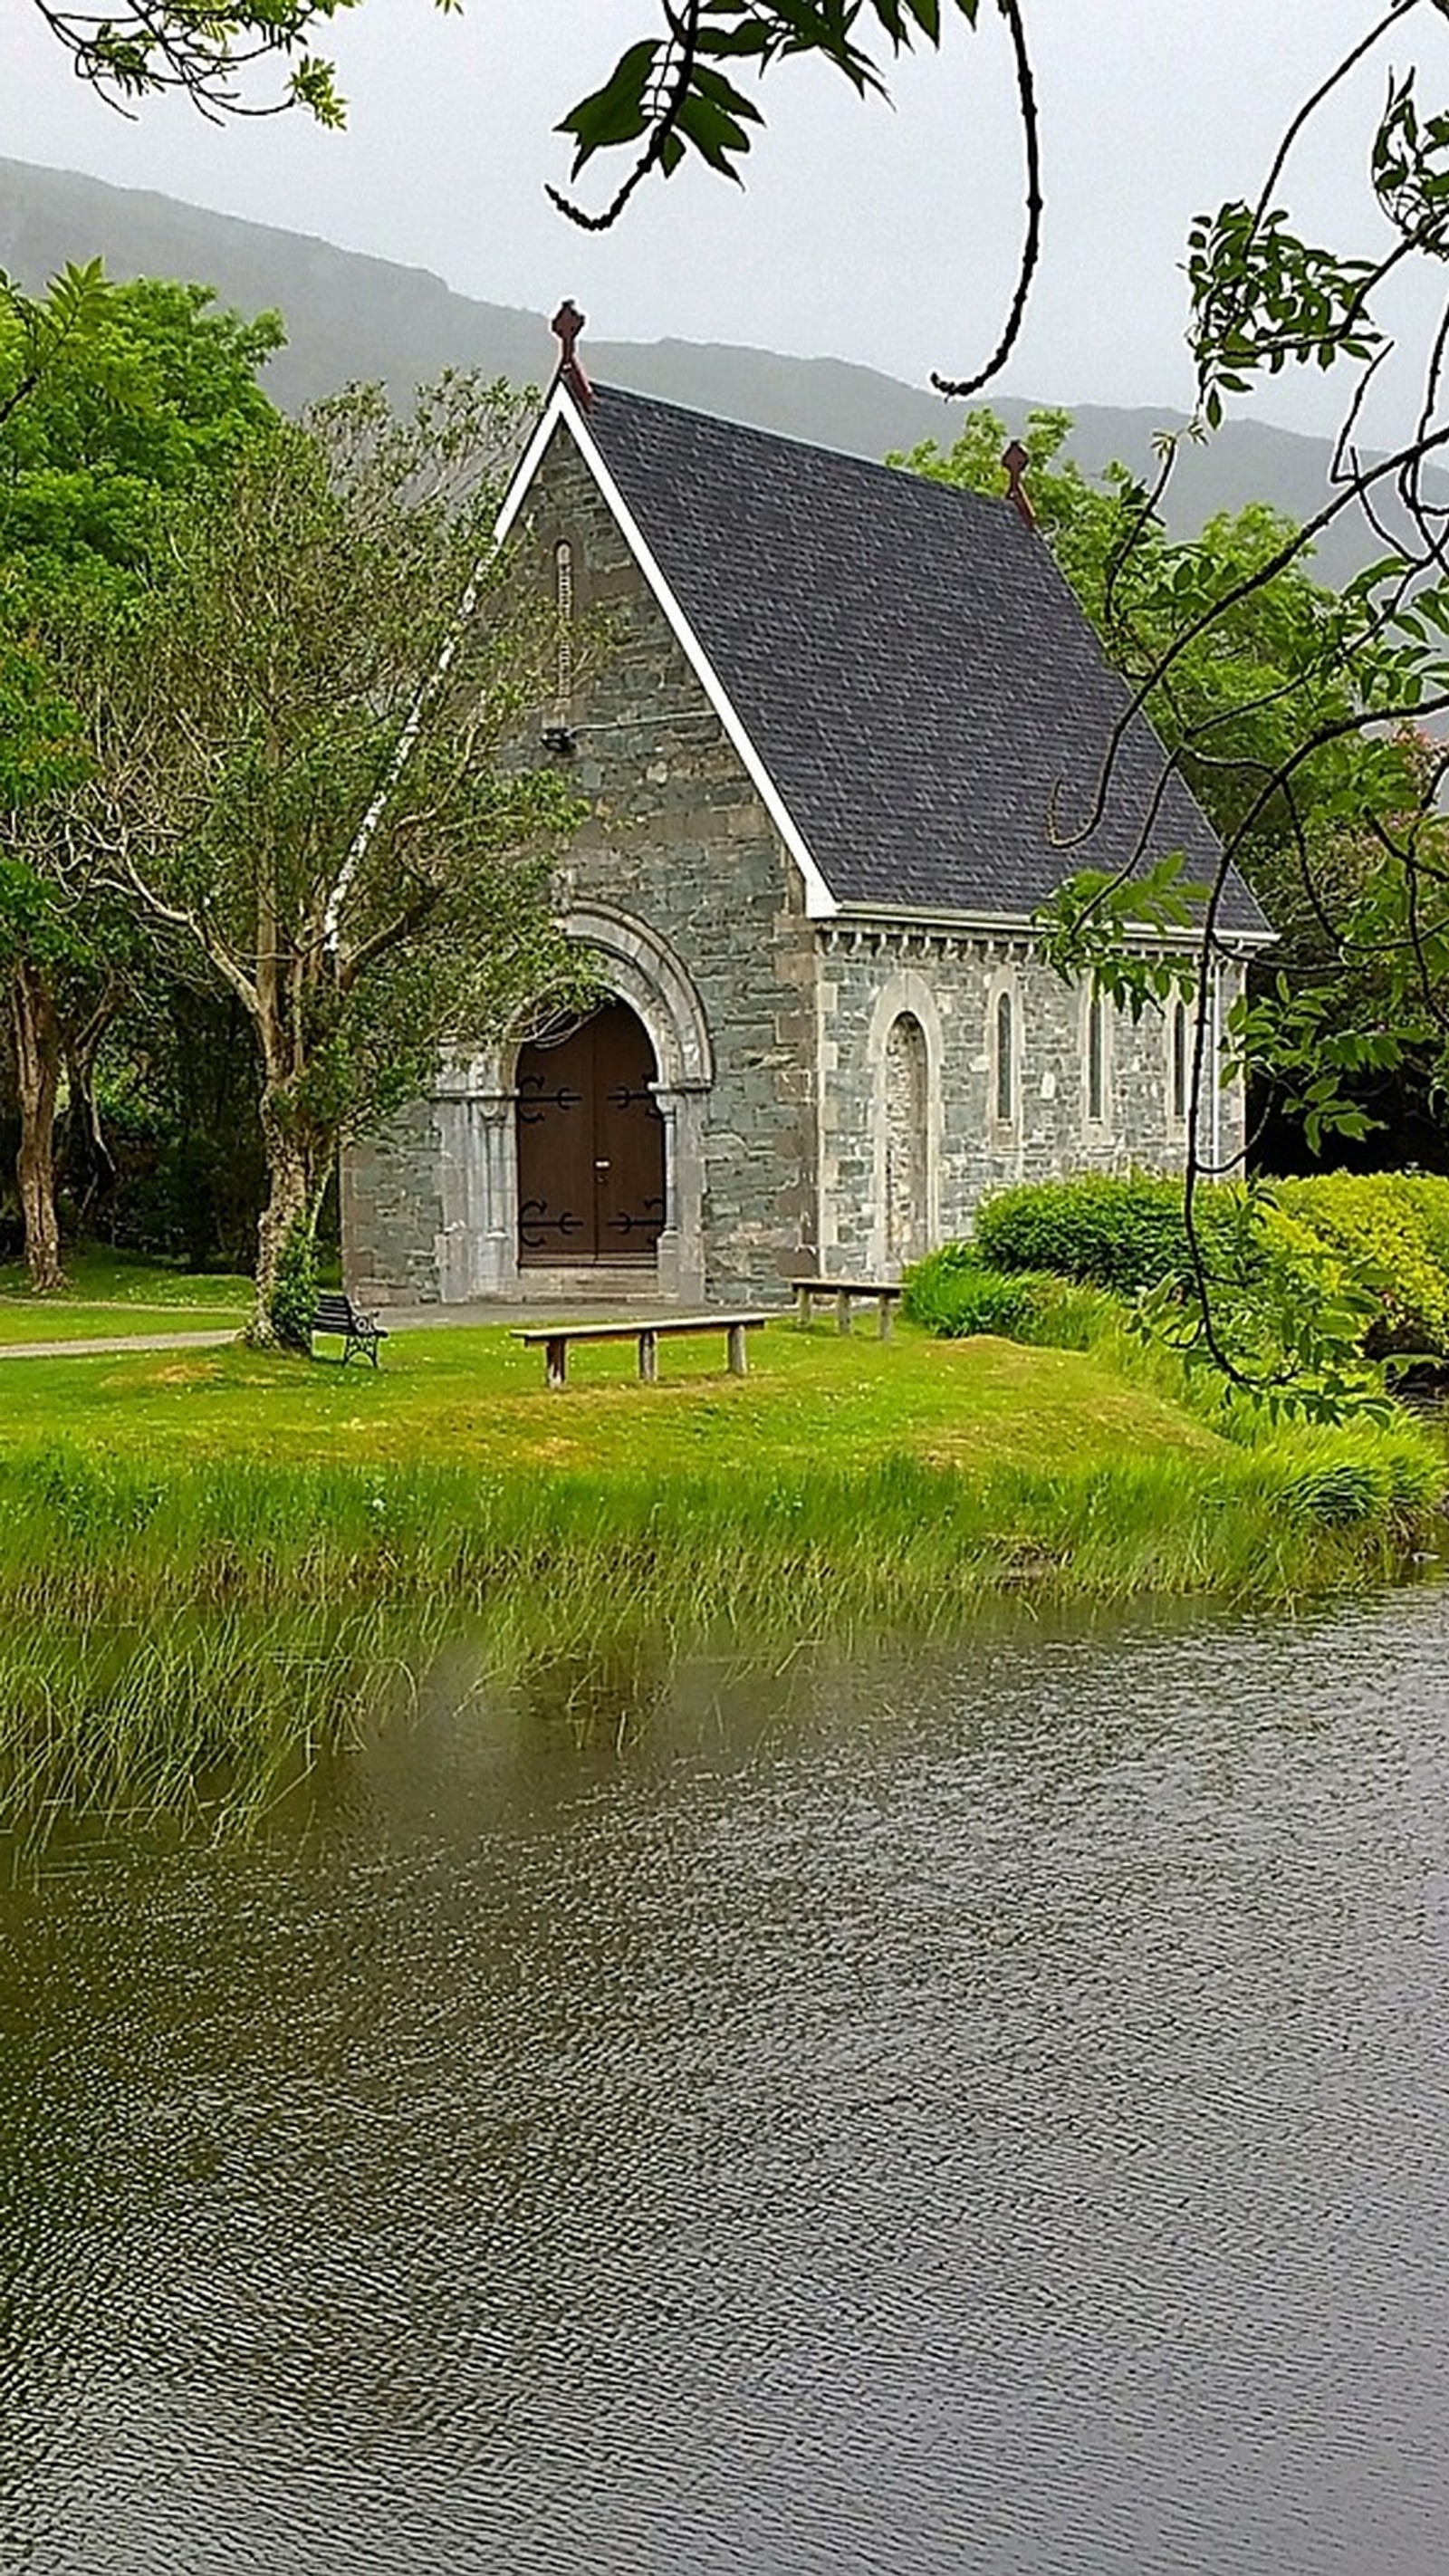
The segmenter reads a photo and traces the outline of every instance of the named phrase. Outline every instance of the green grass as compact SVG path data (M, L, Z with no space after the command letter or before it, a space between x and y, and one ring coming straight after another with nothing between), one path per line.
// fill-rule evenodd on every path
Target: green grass
M503 1327L464 1327L393 1335L378 1372L325 1354L308 1365L233 1348L29 1361L5 1377L0 1459L65 1441L97 1457L146 1457L163 1471L194 1462L488 1469L615 1479L835 1469L852 1477L891 1457L958 1469L1106 1464L1124 1453L1206 1455L1219 1445L1209 1430L1157 1393L1134 1387L1088 1353L1030 1350L1000 1340L945 1344L903 1331L889 1344L822 1331L802 1335L785 1318L751 1340L749 1377L729 1378L710 1339L662 1345L660 1384L639 1386L632 1341L574 1350L566 1392L545 1389L541 1351L525 1351Z
M41 1297L32 1292L23 1263L0 1264L0 1345L156 1334L166 1332L240 1327L251 1308L251 1282L233 1275L196 1274L111 1252L88 1250L66 1256L67 1289Z
M1230 1439L1185 1408L1167 1371L1136 1374L1107 1350L1036 1349L985 1337L945 1343L902 1328L891 1341L800 1332L784 1318L751 1341L749 1378L730 1379L709 1340L662 1345L663 1382L640 1387L631 1343L575 1350L567 1392L545 1388L541 1357L495 1326L395 1334L379 1370L267 1358L243 1347L0 1362L0 1824L47 1818L59 1805L168 1810L216 1792L227 1812L255 1813L325 1745L345 1740L425 1670L444 1623L467 1622L479 1670L632 1649L645 1634L678 1645L731 1634L762 1640L956 1625L986 1594L1116 1602L1156 1591L1278 1601L1386 1579L1423 1543L1446 1478L1439 1452L1415 1426Z
M556 1619L561 1587L654 1597L669 1610L836 1606L866 1615L933 1612L1001 1580L1115 1597L1146 1589L1293 1592L1328 1578L1316 1551L1328 1537L1337 1581L1353 1548L1376 1573L1444 1482L1435 1453L1419 1431L1323 1435L1311 1458L1290 1435L1250 1448L1226 1439L1157 1386L1135 1382L1097 1351L1040 1350L984 1337L946 1344L903 1330L890 1342L798 1331L783 1319L754 1340L747 1380L720 1373L708 1341L663 1346L664 1381L640 1387L631 1343L574 1351L568 1391L545 1390L540 1356L495 1327L394 1335L380 1369L278 1360L238 1347L12 1363L0 1418L0 1603L335 1599L344 1591L484 1601L541 1581ZM1347 1443L1355 1466L1322 1509L1313 1499Z

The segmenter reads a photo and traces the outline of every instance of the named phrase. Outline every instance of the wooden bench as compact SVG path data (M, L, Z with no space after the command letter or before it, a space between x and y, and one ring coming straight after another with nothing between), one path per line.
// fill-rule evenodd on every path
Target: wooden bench
M818 1298L834 1298L838 1330L844 1335L851 1331L851 1304L856 1300L875 1300L878 1308L880 1338L890 1337L893 1307L903 1292L898 1284L870 1281L815 1278L791 1280L789 1284L796 1298L798 1323L807 1329L812 1321L814 1301Z
M643 1383L655 1383L658 1375L658 1345L660 1338L723 1331L727 1338L729 1372L742 1377L747 1373L745 1334L766 1324L766 1314L753 1312L740 1314L714 1314L699 1317L545 1326L515 1330L514 1337L526 1346L545 1346L547 1382L550 1388L561 1389L566 1385L567 1355L571 1343L636 1339L638 1347L638 1376Z
M378 1346L388 1332L373 1317L356 1309L345 1293L323 1292L318 1295L316 1311L310 1329L314 1336L320 1333L334 1333L342 1336L344 1343L342 1361L345 1366L355 1351L369 1356L375 1369L378 1364Z

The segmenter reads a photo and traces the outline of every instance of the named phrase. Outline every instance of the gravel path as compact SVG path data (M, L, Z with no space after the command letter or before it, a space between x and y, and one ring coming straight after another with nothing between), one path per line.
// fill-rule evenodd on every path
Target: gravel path
M0 1345L0 1359L76 1356L116 1355L134 1351L159 1351L221 1347L236 1339L237 1327L222 1330L213 1330L24 1342Z
M551 1321L624 1321L636 1325L694 1310L654 1303L634 1307L616 1300L548 1302L384 1310L382 1318L389 1334L401 1331L436 1330L486 1324L523 1326ZM223 1347L236 1340L240 1327L234 1324L228 1328L0 1344L0 1360L68 1356L103 1356Z

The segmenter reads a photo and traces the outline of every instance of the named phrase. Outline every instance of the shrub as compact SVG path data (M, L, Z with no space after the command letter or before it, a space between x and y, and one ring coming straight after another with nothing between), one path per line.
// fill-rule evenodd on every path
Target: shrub
M1012 1187L988 1197L976 1215L974 1247L980 1261L1003 1271L1043 1271L1129 1296L1188 1271L1189 1253L1183 1217L1183 1186L1179 1180L1140 1173L1121 1176L1094 1174ZM1242 1194L1221 1187L1200 1190L1197 1201L1199 1235L1210 1254L1228 1241Z
M281 1348L310 1355L312 1322L315 1315L318 1289L317 1255L311 1229L304 1218L294 1219L280 1255L268 1310L272 1326Z
M918 1262L905 1268L902 1275L902 1314L930 1329L941 1332L949 1331L948 1317L955 1309L956 1282L960 1273L977 1270L982 1266L972 1246L964 1241L951 1241L941 1245Z
M1031 1339L1028 1327L1041 1307L1040 1282L1026 1277L1011 1276L983 1264L969 1244L946 1244L906 1272L903 1284L903 1312L942 1337L955 1338L987 1333L1015 1339Z
M1046 1273L1006 1273L984 1264L971 1243L945 1244L904 1274L903 1312L945 1339L987 1334L1050 1347L1086 1350L1120 1322L1118 1301L1104 1293Z
M1422 1176L1328 1174L1248 1188L1236 1183L1203 1187L1198 1194L1198 1240L1210 1286L1213 1334L1206 1337L1191 1289L1181 1181L1142 1174L1090 1176L1009 1187L982 1203L973 1239L944 1247L909 1274L905 1311L941 1335L992 1332L1029 1343L1084 1350L1129 1332L1161 1347L1194 1379L1193 1409L1216 1416L1225 1398L1218 1365L1222 1352L1273 1422L1294 1417L1333 1422L1368 1412L1384 1420L1393 1407L1382 1363L1393 1356L1449 1360L1449 1181ZM1352 1518L1346 1478L1339 1516Z
M1397 1190L1404 1204L1414 1212L1421 1230L1426 1253L1449 1280L1449 1180L1441 1176L1421 1173L1402 1173L1394 1176Z
M1375 1308L1363 1344L1370 1357L1415 1352L1438 1358L1449 1353L1449 1181L1390 1173L1370 1175L1335 1172L1275 1183L1272 1194L1282 1217L1269 1221L1280 1240L1286 1240L1287 1227L1342 1258L1348 1276L1373 1292Z
M1270 1183L1250 1196L1233 1184L1201 1186L1196 1201L1199 1242L1210 1274L1228 1294L1263 1299L1269 1323L1279 1284L1311 1305L1337 1293L1364 1306L1361 1348L1369 1361L1414 1352L1449 1357L1449 1180L1428 1176L1336 1172ZM1129 1296L1186 1279L1189 1267L1181 1180L1135 1172L1127 1176L1093 1175L1009 1187L984 1201L963 1257L998 1272L1044 1273Z

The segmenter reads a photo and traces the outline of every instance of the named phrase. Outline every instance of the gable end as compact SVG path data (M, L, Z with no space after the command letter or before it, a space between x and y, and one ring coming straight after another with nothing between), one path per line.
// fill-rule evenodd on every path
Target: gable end
M495 525L495 542L504 544L516 525L557 428L566 430L769 816L801 876L807 919L831 919L840 908L798 825L635 519L573 399L561 383L551 396L516 473Z

